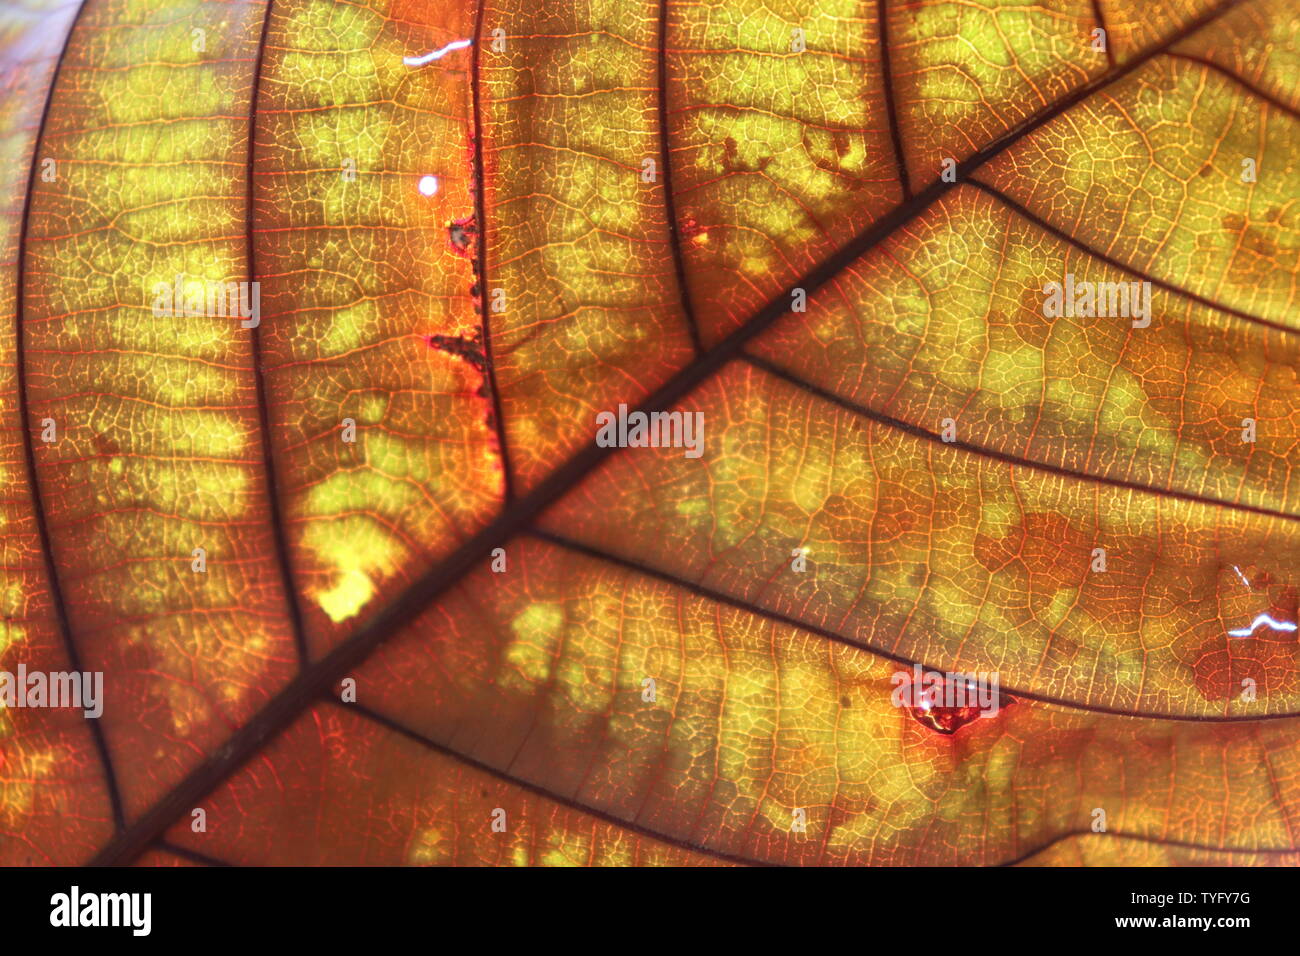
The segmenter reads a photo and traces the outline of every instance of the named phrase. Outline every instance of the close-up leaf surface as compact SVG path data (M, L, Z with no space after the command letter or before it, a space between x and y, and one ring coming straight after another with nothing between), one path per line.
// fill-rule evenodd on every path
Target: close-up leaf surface
M0 707L0 864L1293 866L1300 845L1300 14L1289 0L997 0L774 0L481 0L8 0L0 15L0 606L0 670L103 674L103 717L59 707ZM919 674L993 676L996 713L898 706L898 681ZM622 409L696 422L698 445L610 447L597 427ZM158 286L252 284L258 314L158 314ZM1048 284L1132 291L1135 314L1047 309Z

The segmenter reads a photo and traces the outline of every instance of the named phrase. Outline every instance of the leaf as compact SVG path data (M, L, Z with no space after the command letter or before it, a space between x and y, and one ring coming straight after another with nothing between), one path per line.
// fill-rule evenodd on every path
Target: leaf
M0 718L0 862L432 864L1287 864L1300 852L1297 483L1300 18L1282 1L960 5L949 2L426 4L392 1L28 3L0 19L3 179L5 405L2 669L103 671L107 704L99 721L68 710L6 708ZM985 674L1003 693L997 715L962 723L894 703L900 678L924 674ZM155 315L152 289L177 277L260 284L260 324L244 329L233 315ZM620 407L703 415L702 450L596 445L597 415ZM1150 322L1046 314L1044 283L1150 283Z

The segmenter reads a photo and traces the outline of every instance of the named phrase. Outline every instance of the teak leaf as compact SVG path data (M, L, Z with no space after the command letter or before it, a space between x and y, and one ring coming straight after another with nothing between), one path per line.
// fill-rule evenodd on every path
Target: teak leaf
M1300 859L1300 281L1300 17L1289 0L1060 0L1047 4L897 1L369 0L20 0L0 11L0 313L0 487L0 863L485 864L1275 864ZM79 708L57 699L58 674L88 674Z

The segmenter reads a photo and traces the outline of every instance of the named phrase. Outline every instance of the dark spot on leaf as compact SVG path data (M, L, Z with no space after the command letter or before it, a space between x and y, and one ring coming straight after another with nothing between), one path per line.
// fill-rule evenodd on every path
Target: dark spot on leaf
M1277 243L1256 229L1249 229L1246 235L1244 245L1263 257L1270 258L1277 256L1278 251Z
M981 718L987 703L995 714L1016 702L1014 698L999 691L992 695L992 688L969 679L964 675L952 675L926 670L924 684L918 686L910 681L899 690L911 691L905 705L913 717L926 728L945 735L952 735L965 726Z
M429 346L461 358L469 362L480 372L485 372L487 366L485 354L477 337L471 338L459 336L431 335L426 337L426 341Z
M724 169L730 172L754 172L764 170L772 160L772 156L766 156L759 160L757 164L749 165L743 162L739 154L739 148L735 138L727 137L723 143L725 152L722 164Z
M478 235L475 215L453 220L448 226L448 234L449 244L453 252L464 258L474 258L477 247L477 241Z

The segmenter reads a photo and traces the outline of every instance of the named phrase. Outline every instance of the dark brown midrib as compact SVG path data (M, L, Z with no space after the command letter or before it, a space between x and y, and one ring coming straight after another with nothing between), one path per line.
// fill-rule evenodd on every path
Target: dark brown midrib
M413 620L438 597L516 533L529 526L540 513L604 461L615 449L595 446L594 441L577 452L526 495L514 499L499 516L439 564L428 570L321 660L291 681L221 747L90 860L92 866L129 863L211 790L258 752L266 741L284 729L313 702L367 658L374 649ZM847 266L928 209L941 196L956 185L936 180L908 201L890 211L761 308L750 321L683 368L638 407L641 412L662 411L675 404L742 352L743 346L788 312L794 288L803 288L809 296L836 277ZM1165 41L1080 89L959 164L957 182L1013 144L1107 86L1118 81L1242 1L1225 0Z

